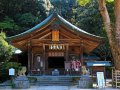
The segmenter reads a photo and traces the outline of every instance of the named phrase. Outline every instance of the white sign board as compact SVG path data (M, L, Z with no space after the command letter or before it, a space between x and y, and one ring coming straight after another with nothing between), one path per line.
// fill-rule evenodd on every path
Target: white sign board
M97 79L98 87L100 88L104 88L105 86L104 73L102 72L97 72Z
M15 69L14 68L10 68L9 71L9 75L15 75Z
M70 62L69 61L65 61L65 69L70 69Z

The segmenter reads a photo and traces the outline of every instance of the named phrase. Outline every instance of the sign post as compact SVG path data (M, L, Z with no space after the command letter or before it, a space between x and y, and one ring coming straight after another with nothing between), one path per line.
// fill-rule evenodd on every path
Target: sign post
M14 68L10 68L9 71L9 76L11 76L11 80L13 81L13 77L15 76L15 69Z
M97 78L98 88L105 88L105 85L104 74L103 72L97 72Z
M10 76L14 76L15 74L15 69L14 68L10 68L9 70L9 74Z

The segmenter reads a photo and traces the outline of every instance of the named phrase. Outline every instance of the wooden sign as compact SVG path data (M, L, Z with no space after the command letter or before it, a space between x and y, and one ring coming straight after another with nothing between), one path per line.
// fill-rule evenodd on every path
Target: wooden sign
M49 51L48 56L50 56L54 57L55 55L55 57L64 56L64 52L50 52Z
M59 41L59 30L52 30L52 41Z
M49 49L52 50L64 50L65 48L64 44L49 44Z
M97 77L98 87L100 88L104 88L105 86L104 73L102 72L97 72Z

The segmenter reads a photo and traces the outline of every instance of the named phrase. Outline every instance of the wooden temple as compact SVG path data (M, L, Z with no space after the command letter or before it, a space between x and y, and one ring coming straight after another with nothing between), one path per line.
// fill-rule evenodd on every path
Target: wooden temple
M58 69L61 75L66 68L70 69L69 63L68 64L68 66L66 66L65 62L70 62L74 59L79 61L81 65L80 65L81 67L84 63L83 57L83 53L88 53L94 50L101 42L101 37L94 35L82 30L77 27L73 25L69 22L63 18L59 15L55 13L53 13L42 22L37 25L34 27L22 33L8 38L8 39L12 45L19 49L23 51L27 51L28 53L28 63L27 68L28 66L28 72L35 71L35 70L42 71L43 71L44 74L50 74L54 69Z

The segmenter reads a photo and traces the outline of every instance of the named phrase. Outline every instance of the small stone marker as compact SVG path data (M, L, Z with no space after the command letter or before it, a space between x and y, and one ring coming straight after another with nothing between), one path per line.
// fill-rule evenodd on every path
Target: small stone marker
M92 78L88 75L82 75L79 81L78 89L79 88L92 88L93 87L93 83Z

